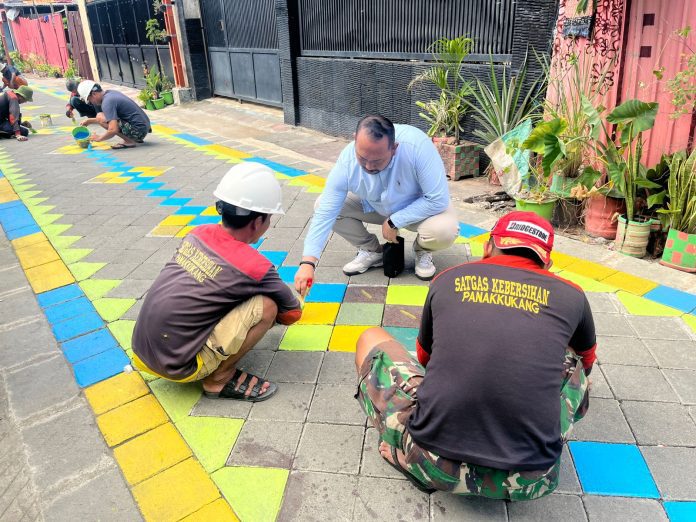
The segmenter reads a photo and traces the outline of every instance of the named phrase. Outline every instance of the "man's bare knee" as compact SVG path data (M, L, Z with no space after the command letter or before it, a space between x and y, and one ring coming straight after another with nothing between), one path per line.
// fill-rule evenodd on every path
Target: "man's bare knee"
M372 349L379 344L394 339L387 331L380 327L374 327L366 330L359 336L356 346L356 355L355 362L357 370L359 371L365 358Z
M270 323L272 324L275 320L278 313L278 309L277 305L274 300L266 296L262 296L263 313L262 314L261 322Z

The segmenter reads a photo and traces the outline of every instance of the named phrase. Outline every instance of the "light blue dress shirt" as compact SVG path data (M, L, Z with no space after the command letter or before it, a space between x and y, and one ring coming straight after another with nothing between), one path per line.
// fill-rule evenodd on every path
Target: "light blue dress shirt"
M443 212L450 206L450 198L443 163L430 138L419 129L408 125L395 125L396 141L399 145L389 165L377 174L370 174L361 167L356 157L354 141L345 147L328 177L327 182L312 220L304 246L303 255L319 258L349 192L361 198L364 212L376 212L391 219L395 226L402 228Z

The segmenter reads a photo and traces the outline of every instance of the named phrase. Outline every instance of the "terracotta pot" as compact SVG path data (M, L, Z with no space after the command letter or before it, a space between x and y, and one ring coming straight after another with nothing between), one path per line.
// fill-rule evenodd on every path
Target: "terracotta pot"
M625 200L600 195L588 199L586 204L585 227L586 232L591 235L597 237L602 237L608 239L615 239L618 222L612 221L612 217L617 213L621 214L625 213Z
M669 228L667 239L660 264L683 271L692 273L696 272L696 234L690 234Z
M631 221L627 220L626 216L619 216L617 230L615 241L615 246L616 250L626 255L639 258L645 256L651 228L651 221Z
M450 137L433 137L432 140L442 159L445 167L445 174L452 180L457 180L463 177L475 177L479 176L479 146L474 143L466 141L455 142L454 138Z

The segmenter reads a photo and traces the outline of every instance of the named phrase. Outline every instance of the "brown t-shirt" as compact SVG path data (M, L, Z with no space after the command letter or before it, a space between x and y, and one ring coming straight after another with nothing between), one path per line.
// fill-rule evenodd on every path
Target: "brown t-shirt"
M300 316L300 303L291 290L281 279L270 261L249 245L235 239L219 225L204 225L194 229L185 237L171 261L167 263L147 293L134 330L132 340L133 350L148 367L162 375L178 379L191 375L196 369L196 355L201 349L217 323L236 306L256 295L268 296L277 303L280 322L292 322Z
M424 308L417 346L419 359L428 366L418 390L418 404L408 424L409 432L422 447L448 459L506 470L541 470L552 466L563 450L560 435L560 394L564 356L568 345L582 356L584 365L589 368L594 360L595 334L593 319L587 299L579 287L540 268L532 261L521 257L504 255L451 268L442 273L432 282Z

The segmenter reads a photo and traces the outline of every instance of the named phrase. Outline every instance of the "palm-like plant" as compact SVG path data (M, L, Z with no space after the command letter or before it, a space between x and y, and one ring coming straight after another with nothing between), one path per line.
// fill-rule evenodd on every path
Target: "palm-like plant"
M667 187L667 195L669 199L665 208L657 210L664 227L673 229L690 234L696 233L696 148L687 159L683 151L675 153L670 161L670 174Z

